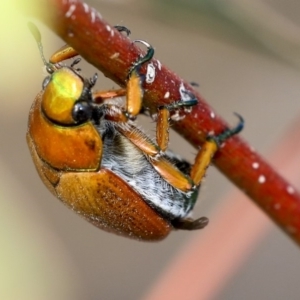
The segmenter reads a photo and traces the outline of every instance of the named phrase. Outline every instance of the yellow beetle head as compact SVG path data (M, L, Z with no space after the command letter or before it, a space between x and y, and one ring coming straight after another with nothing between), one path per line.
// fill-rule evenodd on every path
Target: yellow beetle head
M44 92L42 102L42 110L46 117L58 125L67 126L81 124L91 119L93 112L93 107L92 102L93 102L91 89L94 85L97 79L96 74L91 80L86 80L79 75L76 70L71 67L64 67L66 66L57 69L45 79L43 84Z

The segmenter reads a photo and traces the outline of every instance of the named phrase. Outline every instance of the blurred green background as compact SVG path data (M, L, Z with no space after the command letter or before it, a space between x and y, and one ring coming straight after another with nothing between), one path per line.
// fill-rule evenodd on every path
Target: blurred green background
M0 60L1 71L0 148L0 299L141 299L173 257L188 240L201 233L174 232L163 242L152 244L133 241L103 232L92 226L59 203L44 187L35 170L25 140L28 112L33 99L40 89L44 74L42 64L36 45L26 26L28 19L18 14L11 1L4 1L0 4L1 12L1 37ZM217 112L232 123L236 122L231 112L239 112L246 119L246 127L242 134L260 153L267 152L286 130L290 122L299 116L300 101L300 2L295 0L235 1L210 0L204 1L169 1L165 0L139 1L135 0L98 1L85 1L94 6L108 22L114 25L125 25L132 31L131 39L141 38L155 46L155 57L186 80L198 82L200 92ZM272 231L256 249L249 260L221 293L218 299L299 299L300 289L299 283L300 271L299 249L274 225ZM212 167L203 186L195 216L205 215L210 217L222 196L231 188L231 184ZM40 23L36 22L42 33L46 58L64 43ZM196 151L173 133L171 139L171 148L192 161ZM114 83L104 79L97 82L100 89L116 87ZM82 64L83 72L90 77L95 71L92 67Z

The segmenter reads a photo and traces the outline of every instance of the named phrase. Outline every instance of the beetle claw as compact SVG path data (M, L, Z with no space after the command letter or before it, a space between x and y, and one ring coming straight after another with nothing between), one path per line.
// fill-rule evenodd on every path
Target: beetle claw
M195 220L190 218L184 219L177 219L172 221L172 225L177 229L186 230L197 230L206 227L209 221L207 217L202 217Z
M241 132L244 127L244 120L242 116L237 113L233 113L239 118L239 123L233 128L229 128L220 134L215 136L208 136L207 140L212 140L216 143L219 148L221 144L231 137Z
M138 68L143 64L146 62L147 62L153 58L154 53L154 49L150 44L145 41L141 40L135 40L131 43L140 43L144 44L147 48L147 52L144 56L140 57L137 61L133 63L128 73L128 77L130 77L132 72Z
M125 32L128 37L131 33L130 29L127 28L127 27L119 25L117 25L113 27L120 32Z
M94 77L91 77L89 81L90 83L90 88L91 88L95 85L98 78L98 74L96 73L92 76Z

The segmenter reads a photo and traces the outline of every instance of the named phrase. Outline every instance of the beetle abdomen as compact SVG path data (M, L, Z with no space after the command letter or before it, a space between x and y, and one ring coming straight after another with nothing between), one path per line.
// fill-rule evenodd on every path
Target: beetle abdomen
M148 204L158 210L164 216L171 220L186 217L193 207L198 193L198 190L189 193L185 193L175 188L163 179L155 170L144 154L133 144L125 137L117 131L116 127L110 126L109 122L103 121L99 130L103 138L103 149L101 167L110 170L120 177L131 186L134 190L138 192ZM176 161L180 166L179 159L174 157ZM187 162L183 165L187 168ZM166 156L171 160L174 158ZM109 131L109 135L105 133Z

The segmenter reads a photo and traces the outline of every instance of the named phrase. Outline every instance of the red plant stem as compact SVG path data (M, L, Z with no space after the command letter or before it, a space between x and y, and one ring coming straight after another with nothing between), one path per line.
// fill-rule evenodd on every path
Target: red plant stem
M237 272L263 238L264 238L271 227L271 222L258 208L248 201L246 196L241 195L240 191L235 190L223 197L221 203L215 210L212 217L215 220L200 234L195 234L192 239L188 242L172 260L143 299L148 300L173 299L171 300L186 299L221 299L220 294L222 290ZM272 151L268 156L271 161L293 182L297 182L300 175L300 168L299 170L300 158L299 154L300 142L299 138L300 130L300 118L295 122L293 122L279 142L272 147Z
M141 50L126 37L116 31L113 27L103 20L98 12L81 1L73 0L33 0L29 2L19 0L19 4L26 13L39 19L45 23L55 32L70 45L76 49L80 55L121 86L125 86L128 70L141 54ZM215 165L233 182L250 197L289 235L298 243L300 242L300 194L288 183L268 164L239 137L235 136L224 143L214 158ZM152 111L159 105L170 103L181 99L179 88L183 86L185 90L190 91L199 101L198 105L182 120L174 123L173 128L195 147L200 147L209 132L220 133L227 127L227 123L219 117L190 85L164 66L155 58L151 62L155 68L155 80L151 83L145 83L144 105ZM141 72L146 74L146 66L142 66Z
M223 197L221 202L212 214L213 222L200 234L195 234L192 239L188 242L172 260L143 299L150 300L170 299L174 300L185 299L221 299L220 293L227 284L251 255L260 241L264 238L271 228L271 222L258 208L248 201L246 195L241 195L240 191L235 190ZM268 157L284 175L293 182L297 182L300 175L300 158L299 154L300 142L299 138L300 130L300 117L297 122L293 122L279 142L274 145Z

